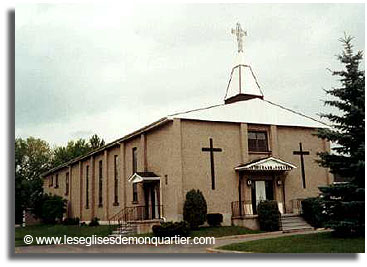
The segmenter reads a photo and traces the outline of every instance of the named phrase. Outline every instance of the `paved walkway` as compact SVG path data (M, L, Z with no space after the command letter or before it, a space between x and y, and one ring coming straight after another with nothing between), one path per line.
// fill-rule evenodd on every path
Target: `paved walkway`
M253 234L238 236L216 238L215 245L161 245L157 246L149 245L94 245L89 247L82 245L55 245L33 246L15 247L15 253L88 253L208 253L210 248L219 247L227 244L244 242L268 238L273 238L285 236L316 233L322 231L305 231L303 232L289 233L275 232L271 233Z

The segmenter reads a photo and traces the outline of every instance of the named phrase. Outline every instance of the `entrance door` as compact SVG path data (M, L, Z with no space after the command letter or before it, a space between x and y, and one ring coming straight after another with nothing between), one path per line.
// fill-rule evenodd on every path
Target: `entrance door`
M159 196L159 184L153 183L144 183L144 197L145 201L144 212L144 218L145 220L158 218L160 217L159 204L160 201Z
M256 180L258 181L253 181L252 186L252 201L253 211L255 215L257 212L257 207L260 202L264 200L272 200L274 199L273 192L273 181L271 180Z

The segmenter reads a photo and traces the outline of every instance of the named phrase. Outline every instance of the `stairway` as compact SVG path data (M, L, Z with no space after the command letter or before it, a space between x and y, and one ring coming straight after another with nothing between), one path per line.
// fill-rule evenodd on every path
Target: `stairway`
M305 221L300 215L294 214L282 214L281 216L282 230L285 233L293 232L304 231L313 230L314 228Z
M130 223L124 222L115 230L114 230L110 236L131 236L137 234L137 225L133 223Z

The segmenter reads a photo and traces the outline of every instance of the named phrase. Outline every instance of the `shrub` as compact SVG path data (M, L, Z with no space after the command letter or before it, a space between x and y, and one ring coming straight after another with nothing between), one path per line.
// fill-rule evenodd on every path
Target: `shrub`
M62 224L65 225L79 225L80 221L81 220L77 217L73 218L67 218L63 220Z
M67 200L66 200L59 196L53 195L44 194L43 196L39 198L37 202L36 207L33 211L34 215L38 218L44 223L49 224L54 224L58 221L62 222L63 215L66 211L66 206Z
M207 214L207 221L210 226L220 226L223 221L223 215L219 213L210 213L212 214Z
M188 236L190 231L190 227L188 223L184 221L180 222L165 222L160 224L162 225L155 225L151 228L155 236L160 237L173 237L177 235L182 236Z
M96 217L92 218L92 219L88 225L89 226L99 226L100 225L99 222L100 219Z
M257 207L259 223L260 225L260 229L264 231L278 231L280 228L280 213L279 211L277 202L273 200L267 200L259 202L258 207Z
M189 224L191 229L197 229L199 225L201 225L205 222L207 213L207 205L204 197L201 191L193 189L186 193L186 199L184 204L183 215L184 221L187 221Z
M320 198L309 198L302 200L302 217L311 225L318 228L323 227L326 218L325 217L324 209L322 205L322 202Z

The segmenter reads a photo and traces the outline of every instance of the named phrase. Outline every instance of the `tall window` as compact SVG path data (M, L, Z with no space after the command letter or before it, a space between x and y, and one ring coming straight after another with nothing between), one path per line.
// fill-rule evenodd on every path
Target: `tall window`
M137 187L137 183L133 183L133 202L138 202L138 194Z
M86 186L86 206L85 206L87 210L89 207L89 166L86 166L86 174L85 178Z
M103 188L103 164L101 159L99 162L99 194L98 192L99 207L102 207L103 203L103 196L102 192Z
M55 179L55 188L58 188L59 186L58 174L56 174Z
M135 146L132 150L132 164L133 174L137 172L137 149ZM137 184L135 183L133 183L133 202L137 202L138 201L138 197Z
M253 131L249 131L248 134L248 147L249 151L256 152L266 152L268 151L267 132L261 132Z
M69 195L69 172L66 173L65 186L65 195Z
M132 150L132 164L133 174L137 172L137 147L134 147Z
M115 155L114 158L114 205L119 205L118 200L118 173L119 175L118 171L119 167L118 160L118 155Z
M52 187L53 185L53 177L52 175L49 179L49 187Z

